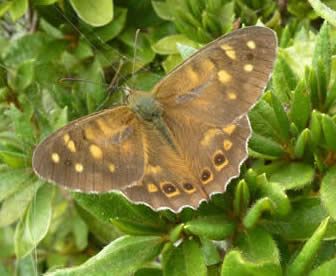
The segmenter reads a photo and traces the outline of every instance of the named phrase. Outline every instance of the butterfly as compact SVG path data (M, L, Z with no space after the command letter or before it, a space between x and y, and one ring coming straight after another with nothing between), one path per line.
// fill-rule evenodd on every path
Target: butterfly
M277 36L271 29L255 26L244 28L221 37L210 43L186 60L155 85L151 93L135 90L131 91L124 105L101 111L73 121L48 137L37 146L33 155L33 168L36 174L43 179L73 190L85 192L106 192L117 190L133 202L146 204L155 210L168 209L177 212L187 206L197 208L201 202L210 198L212 194L224 192L231 179L239 175L241 165L247 157L247 145L251 132L247 113L261 95L270 77L277 51Z

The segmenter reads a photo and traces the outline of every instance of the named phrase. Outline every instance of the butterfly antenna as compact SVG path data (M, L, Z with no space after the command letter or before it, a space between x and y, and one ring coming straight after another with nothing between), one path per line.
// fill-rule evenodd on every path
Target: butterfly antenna
M134 83L135 68L136 58L137 44L138 38L139 32L140 34L140 29L137 29L136 31L135 38L134 53L133 61L132 76L132 82Z

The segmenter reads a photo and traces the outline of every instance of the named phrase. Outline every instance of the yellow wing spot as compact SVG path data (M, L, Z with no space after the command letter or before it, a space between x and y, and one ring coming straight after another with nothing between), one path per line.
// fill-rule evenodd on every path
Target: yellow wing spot
M230 140L226 139L225 139L223 143L224 150L228 151L229 150L232 148L232 142Z
M98 159L102 159L103 155L103 152L100 147L97 146L92 144L93 145L90 145L89 149L91 154L93 158Z
M221 129L227 134L230 135L234 132L235 128L236 130L236 125L232 124L227 126L226 126Z
M114 133L112 129L101 119L100 119L96 121L98 125L101 130L106 136L110 136Z
M246 41L248 42L246 43L248 48L253 49L257 48L256 47L256 45L255 41L251 40L248 40L250 41Z
M110 172L113 173L115 172L115 166L112 164L111 163L108 167Z
M55 153L52 153L51 158L54 163L59 163L60 159L60 158L59 154Z
M160 166L153 166L149 165L147 170L149 174L150 173L151 173L155 174L160 173L162 170Z
M235 60L236 58L236 53L235 51L230 45L226 44L222 44L220 47L224 50L226 54L230 59Z
M202 146L207 146L212 139L214 137L215 137L218 132L218 130L214 128L212 129L210 129L206 131L202 140L201 143Z
M150 184L147 184L147 190L151 193L159 191L158 190L157 186L152 183L148 183Z
M244 70L247 72L251 72L253 69L253 65L251 64L245 64L244 66Z
M206 72L212 71L215 67L214 63L210 60L208 59L204 59L203 61L202 59L201 65L202 71L208 71Z
M191 66L188 66L186 69L186 73L190 81L190 82L195 83L197 83L199 79L198 74L193 70Z
M229 99L232 100L238 99L237 98L237 97L236 93L232 92L228 92L227 94Z
M63 137L65 145L66 144L69 142L70 138L69 134L65 134Z
M69 140L69 142L67 144L68 149L72 152L74 152L72 153L76 152L76 148L75 144L73 140Z
M230 75L227 71L223 70L221 70L217 73L219 81L223 83L229 83L232 79L231 73Z
M83 165L81 163L77 163L76 162L75 167L76 172L81 173L84 169Z
M94 130L93 128L89 127L87 129L86 127L84 131L85 133L85 137L90 140L93 141L95 141L97 138L97 134Z
M229 164L229 163L228 159L225 156L221 150L217 150L214 154L212 160L213 160L213 164L216 170L219 171L220 171Z
M160 187L163 193L168 197L173 197L179 195L180 193L179 189L174 185L172 183L164 181L166 182L160 182Z

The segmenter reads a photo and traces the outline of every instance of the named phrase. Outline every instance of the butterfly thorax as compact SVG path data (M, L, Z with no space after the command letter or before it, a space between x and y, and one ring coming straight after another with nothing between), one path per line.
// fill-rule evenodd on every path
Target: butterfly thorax
M146 121L154 121L158 120L161 116L162 112L162 110L159 104L154 98L152 93L134 90L130 95L128 101L128 105L130 108L132 110L142 119Z

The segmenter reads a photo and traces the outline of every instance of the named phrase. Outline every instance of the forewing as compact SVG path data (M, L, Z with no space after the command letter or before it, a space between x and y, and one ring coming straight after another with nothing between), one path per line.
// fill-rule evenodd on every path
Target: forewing
M123 106L104 111L84 117L72 122L59 130L39 144L34 152L33 159L33 169L40 177L49 181L71 189L89 192L103 192L122 188L137 182L143 176L144 170L144 150L139 125L140 123L135 115L128 107Z
M186 116L200 118L205 122L219 126L228 124L245 114L262 94L272 71L274 61L276 56L277 40L275 33L270 29L262 27L247 27L213 41L184 62L168 75L154 87L153 92L165 111L176 114L182 114Z

